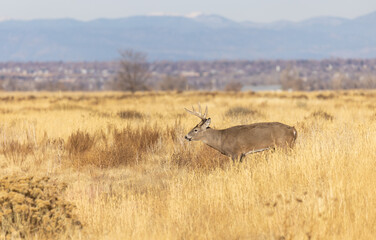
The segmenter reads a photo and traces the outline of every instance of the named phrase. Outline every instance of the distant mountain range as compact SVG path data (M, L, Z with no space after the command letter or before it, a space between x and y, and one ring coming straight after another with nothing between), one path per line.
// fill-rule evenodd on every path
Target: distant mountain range
M299 22L279 21L271 23L238 22L216 15L198 15L194 17L166 16L139 16L116 19L99 19L86 22L69 19L23 21L19 20L5 20L0 22L0 61L102 61L118 59L118 50L131 48L147 53L150 60L200 60L223 59L318 59L335 57L346 58L376 58L376 12L364 16L353 19L348 19L332 17L318 17Z

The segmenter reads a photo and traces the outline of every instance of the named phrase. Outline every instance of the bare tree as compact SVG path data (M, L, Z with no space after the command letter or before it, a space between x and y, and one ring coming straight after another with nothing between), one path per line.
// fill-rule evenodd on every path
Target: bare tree
M161 81L160 85L160 89L162 90L169 91L173 90L178 91L183 91L187 89L187 80L185 77L173 76L169 76L171 75L167 76Z
M338 72L334 74L331 79L331 86L333 90L339 90L344 89L344 85L346 80L344 75L341 73Z
M225 86L224 90L227 91L233 91L237 92L241 91L241 90L243 86L243 84L241 82L233 81L229 83Z
M136 91L140 91L147 90L146 83L150 76L149 69L149 65L147 61L147 57L146 54L132 50L124 50L119 52L121 56L120 63L120 68L114 82L115 89L125 91L130 91L133 93Z
M298 71L294 69L290 66L289 65L286 69L281 72L281 81L282 89L285 90L292 90L299 91L304 90L304 84L303 80L299 75Z

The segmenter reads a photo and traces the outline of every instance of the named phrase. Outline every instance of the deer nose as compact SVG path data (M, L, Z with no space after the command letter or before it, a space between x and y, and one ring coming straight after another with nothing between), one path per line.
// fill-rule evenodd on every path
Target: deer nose
M185 135L185 139L189 141L191 141L191 138L190 138L186 136Z

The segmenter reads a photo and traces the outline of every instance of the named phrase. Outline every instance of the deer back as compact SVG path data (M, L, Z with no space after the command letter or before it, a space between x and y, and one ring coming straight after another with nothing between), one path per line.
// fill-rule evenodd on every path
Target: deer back
M296 132L295 128L278 122L269 122L265 123L256 123L248 125L242 125L236 126L221 130L221 134L222 144L225 152L229 152L231 154L237 154L247 152L254 150L273 147L292 147L296 138Z

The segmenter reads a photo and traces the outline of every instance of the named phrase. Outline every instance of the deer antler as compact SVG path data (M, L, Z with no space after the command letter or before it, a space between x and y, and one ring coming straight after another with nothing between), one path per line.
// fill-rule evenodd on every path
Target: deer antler
M192 109L193 111L190 110L186 108L184 109L191 114L196 116L203 120L206 120L206 117L208 113L208 108L206 105L205 112L203 115L201 111L201 106L199 102L198 104L198 108L199 108L198 112L196 111L195 110L193 106L192 105Z

